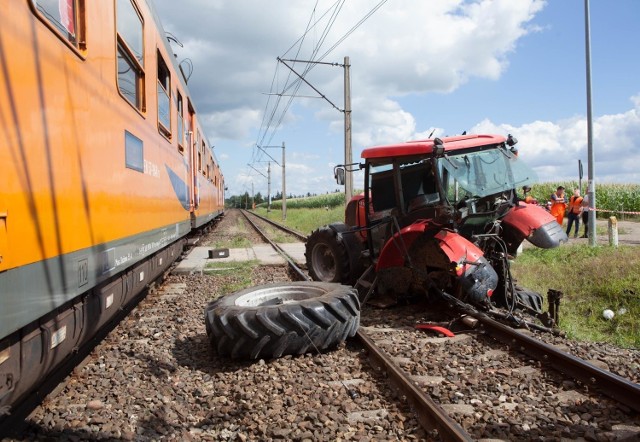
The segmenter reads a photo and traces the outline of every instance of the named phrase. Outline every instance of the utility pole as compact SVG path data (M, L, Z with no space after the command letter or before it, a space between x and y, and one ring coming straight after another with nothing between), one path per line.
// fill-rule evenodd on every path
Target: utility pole
M268 176L264 175L261 171L257 169L250 164L246 164L252 169L257 172L264 177L268 179L268 191L270 194L270 164L269 162ZM268 202L268 206L267 210L269 213L270 209L270 195L267 195ZM253 192L253 181L252 183L252 194ZM255 203L255 198L254 201Z
M267 212L269 213L271 210L271 177L270 162L268 162L268 203Z
M295 74L305 83L309 86L323 99L340 112L344 112L344 124L345 176L345 203L349 202L353 193L353 178L352 173L347 165L352 163L352 149L351 106L350 79L350 60L347 55L344 59L344 64L323 62L308 60L286 59L277 58L278 61L282 63ZM340 66L344 68L344 110L338 107L300 74L285 62L299 62L313 64L321 64L333 66Z
M282 168L282 203L283 221L286 220L286 188L285 155L285 144L283 141L282 146L257 146L260 150L264 152L272 161ZM282 164L280 164L264 149L268 148L275 148L282 149Z
M351 116L351 105L350 82L350 60L348 56L344 56L344 126L345 138L344 142L345 150L345 165L352 164L352 139ZM345 205L348 204L353 194L353 174L350 167L345 166Z
M283 221L286 221L286 185L285 162L285 144L283 140L282 147L282 217Z
M592 118L591 76L590 24L589 4L589 0L585 0L584 4L585 14L585 41L586 63L586 77L587 99L587 130L588 164L588 190L589 214L588 218L589 228L589 246L596 246L596 193L594 175L593 129Z
M252 210L256 209L255 208L255 199L254 184L252 180Z

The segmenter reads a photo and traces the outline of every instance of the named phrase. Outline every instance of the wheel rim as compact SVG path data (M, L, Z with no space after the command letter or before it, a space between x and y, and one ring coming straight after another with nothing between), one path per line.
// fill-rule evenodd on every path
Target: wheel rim
M253 289L248 293L239 297L235 301L235 305L242 307L263 307L276 305L293 304L312 298L321 297L327 293L327 289L319 286L293 284L287 285L281 285L281 284L265 286L260 286Z
M336 260L331 248L324 244L316 244L312 251L312 265L317 277L322 281L331 281L335 280L336 272Z

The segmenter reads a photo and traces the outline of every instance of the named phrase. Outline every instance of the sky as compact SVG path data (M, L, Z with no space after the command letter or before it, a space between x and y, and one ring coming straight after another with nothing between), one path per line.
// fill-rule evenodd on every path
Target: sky
M166 28L183 46L172 45L178 61L190 59L194 67L188 83L198 114L224 174L228 196L254 192L268 193L267 168L271 167L271 195L282 189L282 147L285 143L286 193L296 196L344 190L334 181L333 166L344 163L344 59L349 56L351 94L353 162L357 162L364 147L463 133L513 134L519 141L520 158L536 170L540 183L578 179L578 160L583 161L584 179L588 178L587 151L587 105L584 0L188 0L150 0ZM640 25L640 0L590 0L591 66L594 176L597 183L640 183ZM362 175L354 176L354 188L363 189ZM326 64L281 61L277 59L319 61ZM302 83L296 73L305 76Z

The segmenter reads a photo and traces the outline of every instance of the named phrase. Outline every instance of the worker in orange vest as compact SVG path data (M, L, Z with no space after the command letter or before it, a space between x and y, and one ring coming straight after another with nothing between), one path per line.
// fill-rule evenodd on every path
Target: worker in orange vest
M552 193L550 198L551 202L550 212L552 216L554 216L559 224L562 225L565 212L566 208L566 201L564 192L565 188L562 186L558 186L556 192Z
M570 197L567 217L568 219L568 225L566 231L567 236L569 237L572 226L575 221L575 227L574 238L578 238L577 237L579 230L580 221L580 217L583 210L582 204L583 198L580 194L580 191L577 187L574 191L574 194Z

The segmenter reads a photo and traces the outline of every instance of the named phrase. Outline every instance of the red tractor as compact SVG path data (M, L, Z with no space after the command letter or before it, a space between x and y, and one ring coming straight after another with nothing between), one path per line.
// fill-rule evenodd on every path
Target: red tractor
M364 192L352 198L346 207L344 223L334 223L314 231L308 239L305 253L309 273L314 280L355 285L364 292L365 301L373 294L390 296L394 298L423 294L428 296L444 292L464 302L483 308L490 308L492 304L513 309L522 308L533 313L542 313L542 299L539 294L518 287L511 276L509 262L525 239L540 248L552 248L567 240L564 230L549 213L537 205L526 204L519 199L516 190L535 181L535 173L518 159L515 138L495 135L465 135L366 148L362 151L363 164L336 166L336 177L339 184L344 183L345 167L364 169Z

